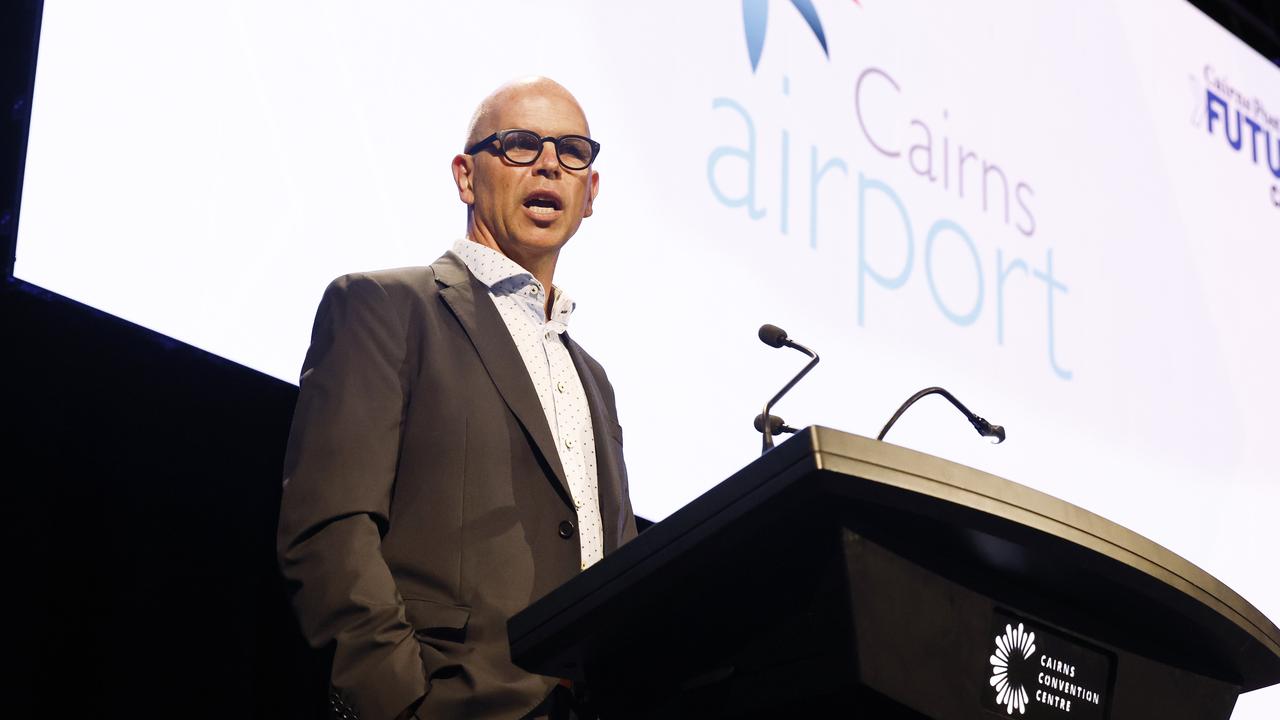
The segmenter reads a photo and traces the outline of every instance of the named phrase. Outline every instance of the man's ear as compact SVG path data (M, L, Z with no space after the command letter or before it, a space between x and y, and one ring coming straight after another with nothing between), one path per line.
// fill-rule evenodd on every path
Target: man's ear
M451 164L452 171L461 201L468 205L473 205L475 201L475 195L473 185L475 168L474 157L464 154L459 154L454 157Z
M588 195L586 201L583 217L591 217L593 210L593 202L599 191L599 173L592 169L589 183L590 185Z

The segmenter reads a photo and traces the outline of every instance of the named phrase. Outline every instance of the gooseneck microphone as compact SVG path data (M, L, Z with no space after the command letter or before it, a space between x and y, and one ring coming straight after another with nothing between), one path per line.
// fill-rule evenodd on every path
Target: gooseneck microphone
M758 334L761 341L774 348L789 347L803 353L811 358L804 368L797 374L776 394L765 405L763 411L755 420L755 427L762 435L762 455L774 446L773 436L786 432L794 433L796 430L785 425L781 418L770 414L771 408L802 378L820 361L819 356L811 350L788 339L786 332L780 328L771 324L765 324L760 327Z
M763 324L758 331L758 336L762 342L775 348L780 348L789 341L786 331L772 324Z
M905 411L918 400L930 394L938 394L943 396L965 416L981 436L994 438L994 444L998 444L1004 441L1006 437L1005 429L999 425L994 425L972 412L949 392L941 387L930 387L916 393L900 406L879 433L877 440L883 440L887 433Z
M772 435L776 436L780 434L787 433L792 434L798 432L798 429L788 426L782 418L776 415L770 415L766 416L762 414L755 417L754 426L757 432L764 432L767 426Z

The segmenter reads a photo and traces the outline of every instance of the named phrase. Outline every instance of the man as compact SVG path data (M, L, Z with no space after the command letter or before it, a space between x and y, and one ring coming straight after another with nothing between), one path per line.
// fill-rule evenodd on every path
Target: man
M532 675L512 665L506 630L508 618L635 535L613 392L603 369L564 332L574 304L551 283L559 253L591 210L600 182L592 163L598 150L580 106L566 89L543 77L505 85L487 98L473 116L465 152L451 162L459 196L467 206L467 236L431 266L349 275L331 283L318 309L289 444L278 538L278 555L307 641L332 651L331 700L337 712L365 720L540 717L564 693L554 679Z

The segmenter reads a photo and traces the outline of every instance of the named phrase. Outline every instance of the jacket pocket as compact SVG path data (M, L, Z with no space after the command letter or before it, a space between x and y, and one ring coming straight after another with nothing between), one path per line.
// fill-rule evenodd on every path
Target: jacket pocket
M428 679L449 677L459 674L462 669L458 659L466 639L466 628L472 611L468 608L422 599L404 598L406 619L415 628L415 637L419 641L422 659Z
M459 633L464 632L470 617L470 608L452 605L424 599L404 598L406 618L415 629L416 633L434 634L451 631Z

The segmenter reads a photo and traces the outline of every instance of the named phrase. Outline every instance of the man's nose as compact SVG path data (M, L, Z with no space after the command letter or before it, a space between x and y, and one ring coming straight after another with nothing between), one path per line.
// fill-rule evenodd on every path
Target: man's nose
M558 177L562 168L560 164L555 144L553 140L544 140L542 150L534 164L534 173L550 177Z

